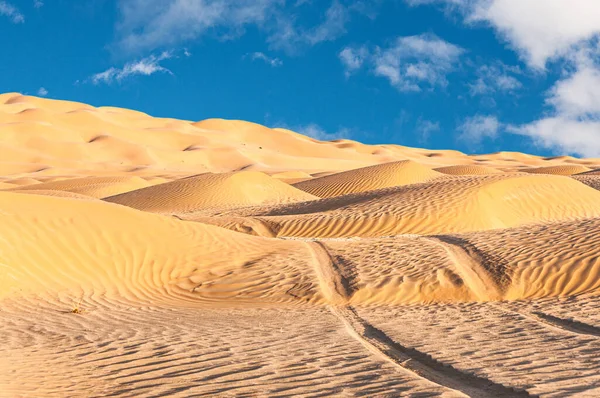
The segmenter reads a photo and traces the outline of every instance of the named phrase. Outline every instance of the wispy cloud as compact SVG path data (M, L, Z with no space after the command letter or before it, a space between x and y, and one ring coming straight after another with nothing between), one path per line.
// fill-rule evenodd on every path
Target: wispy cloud
M116 48L123 54L138 54L162 48L173 47L209 34L219 39L226 40L242 35L248 27L256 27L267 34L267 40L271 49L295 52L303 47L315 45L322 42L334 40L346 32L345 28L351 13L361 11L353 7L344 5L338 0L332 0L329 7L324 10L320 21L313 26L302 26L299 22L298 7L286 8L283 0L256 0L252 1L228 0L118 0L119 21L116 27ZM316 12L324 9L308 3L304 7L314 7Z
M244 2L236 0L205 0L201 1L187 0L119 0L118 5L120 20L117 26L117 35L119 39L117 46L126 53L139 53L166 46L171 46L194 39L205 33L210 29L226 29L228 34L252 24L259 25L268 19L278 4L279 0L258 0L250 2Z
M356 71L360 69L369 56L369 51L366 46L361 46L359 47L347 47L342 50L338 55L343 66L345 70L346 77L348 77Z
M367 50L363 47L346 47L339 55L342 62L346 69L346 76L352 73L367 63L373 74L387 78L392 85L401 91L420 91L426 86L430 87L447 85L446 75L452 71L464 50L460 47L445 41L432 34L423 34L415 36L398 37L390 46L384 48L378 47Z
M493 139L497 138L501 125L496 116L482 115L476 115L467 118L457 127L457 131L460 133L457 138L468 147L474 149L480 146L484 138Z
M472 96L481 95L491 95L500 92L514 92L522 87L522 83L515 77L521 73L520 68L506 65L500 62L489 65L481 65L476 71L476 75L477 77L475 81L467 84L469 91Z
M48 90L43 87L40 87L37 92L37 95L43 97L47 96L49 94Z
M427 142L433 132L434 133L440 131L440 126L439 122L435 122L428 120L426 120L419 118L416 123L415 130L418 135L420 142Z
M112 67L102 72L93 75L88 79L95 85L102 83L109 84L113 82L120 82L125 79L137 75L148 76L158 72L173 74L170 70L160 65L160 62L167 59L173 58L173 52L164 52L158 55L151 55L136 61L125 64L122 68L118 68Z
M0 1L0 15L8 17L12 22L16 24L25 22L24 16L15 6L10 3L6 1Z
M34 0L33 4L35 9L43 7L44 6L44 2L41 0Z
M253 53L248 54L244 57L248 57L253 60L260 60L273 67L278 67L283 65L283 61L276 57L270 57L265 54L266 53L260 52L255 52Z

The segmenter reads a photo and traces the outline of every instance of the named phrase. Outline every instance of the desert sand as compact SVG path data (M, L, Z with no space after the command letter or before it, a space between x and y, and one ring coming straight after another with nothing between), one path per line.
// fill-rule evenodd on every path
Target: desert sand
M10 94L0 95L0 336L0 397L318 396L519 397L600 397L600 160L563 156L547 158L512 152L473 155L392 145L367 145L348 140L319 141L288 130L241 121L213 119L197 122L153 117L137 111Z

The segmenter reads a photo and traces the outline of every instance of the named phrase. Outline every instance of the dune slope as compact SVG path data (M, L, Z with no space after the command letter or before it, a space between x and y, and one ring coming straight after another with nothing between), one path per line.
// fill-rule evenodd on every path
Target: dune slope
M396 186L406 185L430 180L441 177L440 174L423 166L411 161L401 161L372 166L329 175L301 182L294 184L295 187L316 196L322 198L326 198Z
M278 204L313 200L316 197L260 172L244 172L218 174L208 173L178 180L132 191L104 199L109 202L121 204L141 210L160 213L182 213L214 209L224 209L244 206Z
M306 252L300 242L273 241L241 234L215 227L196 223L189 223L100 201L91 201L4 192L0 192L0 261L3 265L3 274L11 276L1 278L0 299L34 294L52 297L67 295L86 297L99 295L114 299L128 299L137 302L174 302L209 303L216 300L237 301L263 300L268 302L318 300L319 296L311 282L312 266L305 258Z
M600 216L600 192L568 177L543 175L512 174L502 175L453 177L453 181L441 179L430 182L342 196L316 201L265 208L257 208L230 212L204 221L230 228L240 223L240 216L257 220L268 227L274 236L323 238L340 237L372 237L402 234L432 234L466 232L512 227L531 223L548 222ZM187 218L193 220L195 216L191 215Z
M58 181L50 181L18 188L19 191L36 190L50 190L71 192L98 198L102 198L146 187L153 184L139 177L119 176L113 177L86 177L62 179Z

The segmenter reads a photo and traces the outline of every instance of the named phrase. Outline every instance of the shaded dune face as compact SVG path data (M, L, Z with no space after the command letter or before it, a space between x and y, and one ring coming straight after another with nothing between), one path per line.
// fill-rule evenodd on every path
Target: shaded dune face
M574 179L591 187L595 189L600 190L600 174L593 174L583 173L585 174L571 176L574 178Z

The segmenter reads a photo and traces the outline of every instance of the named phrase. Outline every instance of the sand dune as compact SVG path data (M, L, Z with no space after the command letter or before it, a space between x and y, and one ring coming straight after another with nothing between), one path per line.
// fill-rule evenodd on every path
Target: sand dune
M100 201L0 192L0 214L1 262L11 278L3 278L0 290L3 298L27 297L33 294L54 298L77 295L89 297L99 294L108 299L126 299L138 302L161 302L191 306L215 303L320 303L338 299L326 290L327 278L335 278L321 270L333 267L342 279L331 286L344 286L344 301L351 305L510 300L596 293L600 292L600 237L600 218L595 218L460 235L420 236L416 235L354 240L326 241L315 250L313 243L296 240L281 240L251 236L196 222L186 222ZM15 238L36 236L36 240Z
M5 274L12 277L1 279L0 298L27 296L33 294L49 297L89 297L99 295L118 300L127 299L137 302L182 302L191 305L221 300L225 302L258 300L268 302L302 301L319 300L319 294L311 282L312 266L300 242L276 241L253 237L198 223L187 223L177 220L99 201L89 201L5 192L0 192L0 235L1 249L0 260Z
M410 160L432 168L456 165L478 165L515 171L524 168L567 165L573 167L574 158L546 158L513 152L469 156L458 151L440 150L436 151L392 145L367 145L348 140L319 141L282 128L270 128L249 122L215 119L194 122L165 118L154 118L141 112L110 107L97 107L75 102L53 100L12 93L0 94L0 154L0 175L18 175L43 172L58 175L98 176L125 173L136 175L156 175L167 172L183 177L204 172L230 172L245 169L270 172L300 171L310 173L345 171L389 162ZM581 164L592 169L600 168L600 159L581 160Z
M334 240L326 242L332 256L336 261L352 292L350 303L356 305L389 303L479 301L517 300L548 297L562 297L586 294L598 294L600 287L600 238L594 232L600 230L600 218L568 222L526 226L498 231L488 231L456 235L420 236L403 236L355 240Z
M317 198L263 173L243 171L243 172L218 174L208 173L136 190L104 199L109 202L121 204L141 210L160 213L185 213L213 209L222 209L247 206L290 203L302 201L309 201Z
M495 397L600 395L597 366L600 349L600 180L600 160L562 156L544 157L514 152L468 155L452 150L432 150L393 145L367 145L347 139L320 141L288 130L237 120L210 119L197 122L153 117L142 112L7 93L0 95L0 336L0 397L118 396L352 396Z
M437 171L444 174L453 175L477 175L496 174L501 173L499 170L489 167L481 165L457 165L453 166L448 166L434 169Z
M329 175L312 179L294 184L295 187L316 196L322 198L326 198L390 187L405 185L432 180L441 176L441 174L420 165L411 161L402 161L372 166Z
M336 197L317 201L263 208L234 211L203 221L229 228L241 222L239 216L256 220L269 227L272 235L280 237L303 237L320 238L343 237L372 237L402 234L432 234L466 232L512 227L532 223L558 221L600 216L600 192L568 177L545 175L511 174L507 175L469 176L437 179L430 182ZM187 219L193 220L195 215L188 215Z
M522 170L529 173L542 174L565 175L581 174L590 171L590 168L580 165L562 165L558 166L551 166L528 169Z
M50 190L71 192L93 197L98 198L102 198L146 187L151 185L151 183L139 177L119 176L111 177L88 177L64 179L40 183L18 188L19 191L32 190Z
M579 181L593 188L600 190L600 175L590 174L585 174L585 173L581 175L575 175L571 177L578 181Z
M45 189L11 189L10 192L26 194L39 195L52 196L56 197L77 199L92 200L97 199L94 197L85 195L73 192L67 191Z
M600 175L600 169L596 169L588 171L587 171L577 174L578 175Z

